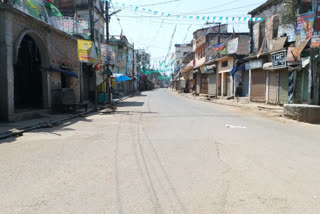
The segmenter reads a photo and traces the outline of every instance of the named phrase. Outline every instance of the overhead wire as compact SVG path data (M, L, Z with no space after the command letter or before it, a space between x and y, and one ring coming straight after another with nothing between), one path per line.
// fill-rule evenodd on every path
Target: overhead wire
M120 28L121 28L121 32L124 33L124 31L121 24L120 20L117 14L115 12L115 15L119 24ZM112 1L110 1L111 4L114 10L115 10L115 8Z
M264 2L259 2L257 3L251 4L238 7L231 8L227 8L223 10L218 10L214 11L206 12L207 14L194 14L197 12L192 12L181 14L172 14L169 16L163 16L166 17L176 17L187 16L191 16L195 17L197 15L204 16L208 15L208 13L221 13L226 11L227 9L228 11L235 10L245 8L257 5L259 5ZM160 16L152 15L142 15L144 14L148 14L148 12L138 11L131 11L139 15L139 14L143 17L150 18L154 17L155 18ZM132 18L137 17L135 16L126 16ZM235 17L237 17L236 15Z
M181 1L182 0L170 0L172 1L162 2L156 3L144 5L136 5L140 7L145 7L159 5L168 4L169 3Z

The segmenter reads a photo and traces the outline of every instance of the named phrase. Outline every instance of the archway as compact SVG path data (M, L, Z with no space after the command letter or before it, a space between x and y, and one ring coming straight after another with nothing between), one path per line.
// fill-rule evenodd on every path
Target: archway
M19 110L38 109L43 107L43 90L42 81L41 62L41 58L38 46L36 44L35 40L27 34L22 38L20 45L18 49L18 54L17 61L14 67L14 99L15 111Z

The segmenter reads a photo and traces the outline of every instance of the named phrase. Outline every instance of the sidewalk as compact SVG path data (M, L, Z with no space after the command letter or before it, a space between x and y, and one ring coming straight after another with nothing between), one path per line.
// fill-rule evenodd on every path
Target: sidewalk
M23 133L31 131L36 129L52 127L61 125L65 122L78 117L83 117L95 111L93 108L89 108L87 112L79 112L60 114L41 114L39 118L35 119L19 121L15 122L0 122L0 140L2 140L11 137L18 137L23 135ZM133 96L131 94L130 96L126 96L116 99L115 98L113 102L117 104ZM114 109L101 108L100 110L98 109L99 112L104 113L110 113L114 111Z
M26 132L41 128L46 128L56 126L61 124L67 121L78 117L82 117L95 111L93 110L95 109L90 109L89 108L87 112L80 112L61 114L41 114L40 118L28 120L19 121L15 122L0 122L0 140L5 139L11 137L17 137L22 136L24 132Z
M193 96L192 94L188 93L178 93L175 91L169 90L172 92L178 95L189 98L200 100L206 102L218 104L228 106L236 107L244 109L249 110L260 112L266 112L270 114L272 116L277 116L281 117L283 116L284 108L281 106L265 105L267 104L261 103L257 103L251 102L244 98L240 98L238 103L236 99L232 99L228 100L226 99L222 99L210 98L202 96Z

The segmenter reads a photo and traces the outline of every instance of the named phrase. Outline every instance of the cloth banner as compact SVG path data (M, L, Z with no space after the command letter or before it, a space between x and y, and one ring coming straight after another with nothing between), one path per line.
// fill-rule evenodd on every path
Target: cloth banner
M101 52L101 60L103 64L111 65L115 65L115 53L109 45L105 44L101 44L100 46Z
M229 41L228 40L227 48L228 54L232 54L237 53L238 49L239 38L234 38L236 39L233 39Z

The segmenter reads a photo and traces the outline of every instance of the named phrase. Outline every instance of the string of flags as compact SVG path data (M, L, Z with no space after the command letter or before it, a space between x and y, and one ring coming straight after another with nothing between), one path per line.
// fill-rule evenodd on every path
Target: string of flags
M265 19L264 18L245 16L241 17L233 16L209 16L189 15L174 15L170 13L167 13L159 11L133 5L118 2L114 2L115 5L123 8L127 8L131 9L135 12L143 12L156 16L165 17L169 17L186 20L194 20L201 21L199 20L206 21L217 21L236 22L249 22L247 21L261 22Z

